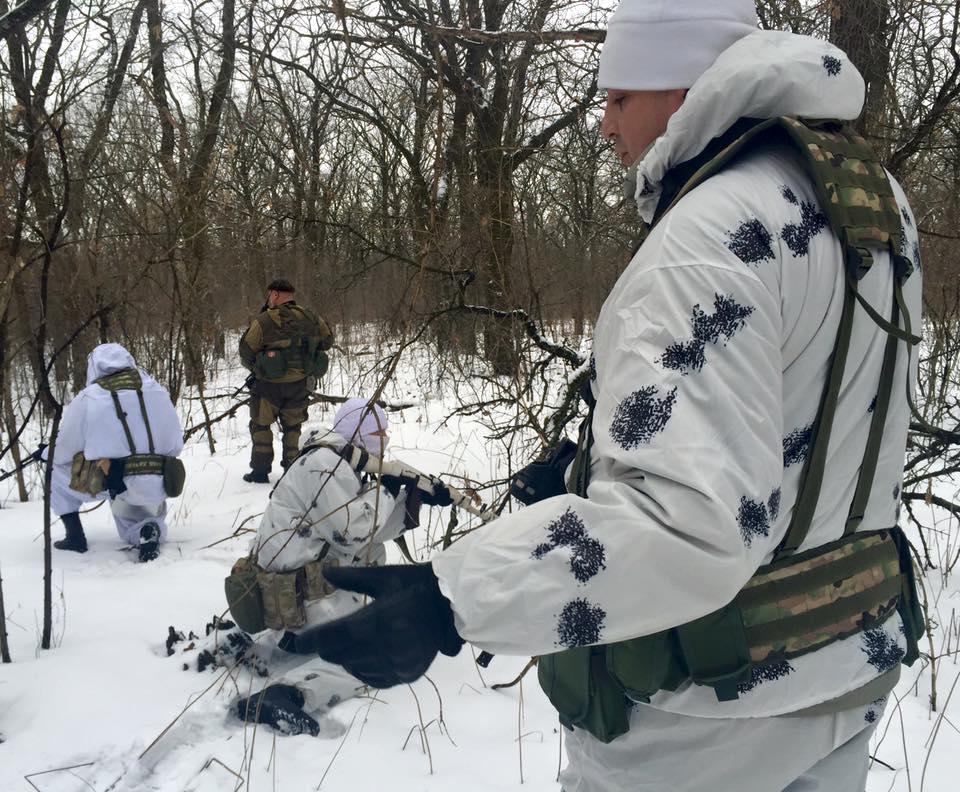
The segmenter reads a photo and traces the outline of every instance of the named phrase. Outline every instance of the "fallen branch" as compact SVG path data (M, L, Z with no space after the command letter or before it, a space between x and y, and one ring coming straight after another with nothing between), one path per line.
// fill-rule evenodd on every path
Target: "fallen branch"
M240 409L250 404L250 396L237 402L226 411L218 415L186 429L183 436L185 441L195 434L204 431L222 421L235 416ZM329 404L338 404L345 403L350 397L315 393L310 395L308 402L309 405L324 403ZM397 403L390 403L383 401L376 402L388 412L396 412L413 407L416 404L403 402Z
M509 688L517 685L532 668L537 665L538 659L537 657L532 657L517 677L508 683L495 684L491 686L491 690L500 690Z
M86 762L88 763L79 764L42 771L29 774L23 776L25 781L37 792L42 792L30 779L36 777L48 774L60 772L66 772L81 768L93 766L96 762ZM94 789L90 784L82 779L80 779L89 789Z

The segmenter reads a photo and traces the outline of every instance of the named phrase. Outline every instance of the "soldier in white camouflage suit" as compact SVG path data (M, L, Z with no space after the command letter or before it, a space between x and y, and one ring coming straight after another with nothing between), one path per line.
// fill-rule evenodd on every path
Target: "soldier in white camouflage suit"
M758 31L754 0L625 0L612 17L600 60L599 85L608 91L602 131L636 182L632 191L643 219L656 224L606 299L595 328L589 392L592 408L584 490L545 499L478 530L432 559L433 575L418 569L339 570L332 582L377 596L376 604L327 627L318 638L323 656L381 687L416 679L439 653L455 654L465 640L493 653L541 656L540 671L576 651L597 661L583 667L582 684L607 670L611 647L678 631L722 610L785 545L805 471L822 467L823 482L797 555L818 554L842 542L849 525L887 543L898 519L908 417L908 345L899 342L891 371L882 373L889 336L848 293L849 257L806 163L806 154L785 137L758 139L704 180L689 180L743 134L768 118L855 120L863 107L865 82L845 54L824 41L784 32ZM857 622L857 630L812 650L754 666L727 688L680 679L634 701L620 735L606 741L578 724L565 735L569 762L560 779L566 792L654 791L863 792L867 772L868 742L902 661L915 655L916 625L886 602ZM917 225L900 186L884 177L897 229L891 250L872 249L872 266L857 284L862 299L886 318L897 293L901 332L908 314L919 327L921 286ZM809 462L848 302L853 306L846 369L841 371L831 434L819 462ZM864 511L853 515L879 401L886 415ZM404 653L383 650L402 629L409 638ZM411 629L404 610L431 615ZM666 644L672 661L691 647ZM885 585L900 586L909 561ZM544 684L555 704L561 694ZM885 382L898 384L881 399ZM839 153L830 162L843 170Z

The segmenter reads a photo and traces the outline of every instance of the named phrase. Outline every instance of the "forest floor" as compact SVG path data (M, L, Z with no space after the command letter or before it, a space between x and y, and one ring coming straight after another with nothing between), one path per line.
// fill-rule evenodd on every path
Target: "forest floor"
M54 551L54 648L39 650L42 607L42 506L37 468L31 472L32 501L17 503L14 489L0 490L0 562L13 664L0 666L0 792L35 789L45 792L161 790L167 792L228 790L350 790L497 792L501 790L558 791L562 731L532 672L520 684L501 691L490 686L514 679L529 658L497 657L487 671L477 668L469 645L457 658L438 657L425 680L341 703L321 719L321 736L276 737L270 729L247 727L231 717L229 707L251 680L194 670L190 653L166 657L165 640L170 626L202 635L205 623L224 610L223 580L234 560L245 553L270 487L243 483L249 450L245 410L215 426L216 454L211 454L204 434L193 435L183 455L189 476L184 494L170 504L169 539L157 561L142 566L118 538L106 505L83 515L91 549L84 555ZM942 657L937 668L938 712L930 708L931 672L929 662L906 670L870 747L877 759L869 775L868 792L949 792L957 788L956 758L960 753L960 705L952 699L960 674L957 659L960 637L956 615L960 582L937 569L926 577L926 587L937 616L934 649ZM383 396L412 406L391 414L391 455L424 470L486 482L506 475L503 442L490 439L481 416L448 418L456 407L453 390L465 385L440 375L422 354L404 361ZM326 392L367 395L376 381L358 354L335 366L325 385ZM414 552L425 560L445 528L448 514L434 509L429 522L412 536ZM951 558L960 546L960 527L941 517L933 532L935 560ZM240 369L218 372L222 395L244 379ZM200 420L197 401L182 399L185 426ZM330 407L313 409L308 426L325 424L333 416ZM229 408L229 396L219 396L210 407L214 415Z

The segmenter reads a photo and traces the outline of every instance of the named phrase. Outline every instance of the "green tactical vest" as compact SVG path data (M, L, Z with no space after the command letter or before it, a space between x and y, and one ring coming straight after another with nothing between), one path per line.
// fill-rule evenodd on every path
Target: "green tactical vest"
M128 476L145 475L162 475L165 493L169 497L178 497L182 492L185 482L185 467L180 459L156 453L152 431L142 391L142 381L139 371L131 367L100 378L94 382L111 394L116 414L122 426L130 451L130 455L118 460L111 460L111 472L114 465L119 465L119 482ZM132 390L136 392L141 415L148 438L149 453L139 453L136 446L119 398L119 391Z
M308 377L321 378L328 368L328 357L325 351L331 345L332 337L325 323L297 304L285 303L275 308L271 308L261 313L257 320L262 329L262 349L255 355L255 373L259 379L274 382L292 382Z
M916 345L901 286L913 270L913 263L900 254L902 229L899 211L887 174L866 142L841 122L802 122L788 117L757 122L691 176L669 207L751 147L773 140L789 143L799 153L814 184L821 207L844 248L847 286L842 316L790 526L771 563L759 569L731 603L695 621L655 634L613 644L574 648L539 658L538 679L566 726L582 728L607 743L629 730L629 712L633 701L644 702L661 690L671 691L688 682L712 687L721 702L738 698L738 686L749 682L755 670L797 657L876 626L898 612L903 620L908 647L903 663L910 665L916 660L924 625L908 543L899 528L858 532L871 491L894 379L899 340ZM879 389L859 477L842 538L823 546L797 554L812 522L822 484L831 429L837 406L857 301L887 334ZM875 250L888 250L894 259L894 296L887 320L858 294L858 283L872 265ZM589 386L584 390L590 411L583 425L572 473L576 494L586 498L589 483L593 404ZM864 704L889 692L899 674L886 674L878 682L835 702L837 710Z

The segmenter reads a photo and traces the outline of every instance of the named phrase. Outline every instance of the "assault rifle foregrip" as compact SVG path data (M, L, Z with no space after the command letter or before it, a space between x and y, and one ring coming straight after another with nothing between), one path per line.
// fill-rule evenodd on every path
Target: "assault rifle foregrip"
M414 484L417 488L430 495L435 495L436 492L429 475L402 463L389 461L373 456L366 450L347 443L339 453L354 470L378 476L389 475ZM477 506L471 496L444 483L455 505L487 522L496 518L496 512L485 504Z

